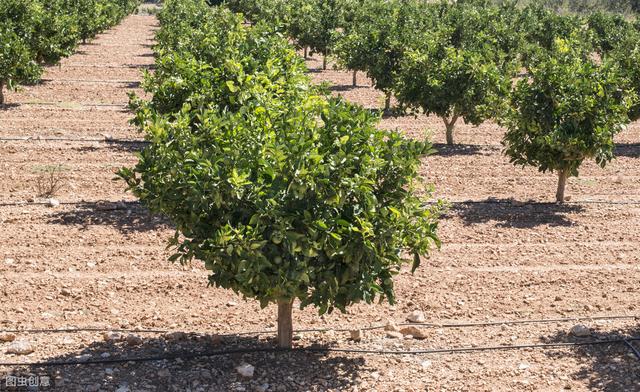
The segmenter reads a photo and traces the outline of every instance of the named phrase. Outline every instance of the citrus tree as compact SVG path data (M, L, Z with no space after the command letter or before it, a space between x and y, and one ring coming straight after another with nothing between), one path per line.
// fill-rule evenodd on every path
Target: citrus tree
M303 62L283 36L264 34L268 27L240 25L222 9L215 9L205 23L194 27L210 36L208 42L217 42L217 47L201 45L174 46L172 50L197 61L184 63L171 79L169 67L160 81L176 81L188 76L195 81L180 100L180 107L152 104L139 106L140 120L150 145L141 152L137 166L120 170L130 189L149 209L167 215L177 229L171 242L177 251L170 260L185 262L200 259L211 272L209 283L257 300L263 308L273 302L278 308L278 346L292 346L292 305L297 298L301 307L315 305L321 313L342 310L354 303L384 299L394 302L393 278L406 262L404 254L414 255L413 268L417 268L421 257L439 242L436 234L438 210L425 205L413 192L419 184L417 173L419 158L430 151L427 144L402 138L398 133L379 130L376 126L378 118L363 108L316 92L306 75ZM163 12L194 4L199 0L167 0ZM183 29L187 43L194 35ZM214 54L223 51L231 56L222 58Z
M496 117L506 101L517 64L515 57L517 45L497 38L496 32L505 32L505 26L492 26L501 22L488 17L495 12L488 11L484 2L463 2L454 4L442 3L437 5L437 25L414 37L414 47L407 50L400 62L395 78L394 93L402 105L429 114L434 114L441 118L446 128L446 140L449 145L454 143L453 133L457 121L462 118L465 122L477 125L489 118ZM503 52L504 47L509 47L510 53Z
M36 81L39 77L41 73L41 69L35 62L28 46L14 31L10 23L6 22L0 22L0 105L4 104L4 97L3 88L14 89L18 84L28 82Z
M608 63L600 65L594 61L587 61L572 49L579 46L562 39L556 39L550 55L529 66L529 78L520 80L514 89L511 100L512 108L502 123L508 128L503 141L506 153L514 164L535 166L542 172L550 171L558 173L556 200L563 203L566 180L571 176L577 176L580 165L587 159L594 159L602 168L613 158L614 144L613 138L628 122L628 111L632 101L632 97L620 88L625 85L615 68Z

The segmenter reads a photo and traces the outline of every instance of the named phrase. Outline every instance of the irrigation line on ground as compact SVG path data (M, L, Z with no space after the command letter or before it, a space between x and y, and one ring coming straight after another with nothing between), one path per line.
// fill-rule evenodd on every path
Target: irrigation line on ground
M640 359L640 351L633 345L629 339L625 339L624 342L630 349L636 357L639 361Z
M496 204L510 205L516 208L542 206L549 206L560 205L555 202L513 202L506 200L469 200L465 201L444 201L453 207L454 209L461 205ZM585 200L581 201L565 201L563 205L586 205L590 204L599 205L640 205L640 200L617 201L597 200ZM121 201L110 201L102 200L100 201L76 201L60 202L60 205L99 205L105 203L117 203ZM19 201L17 202L0 202L0 207L39 205L48 205L49 203L45 201L41 202L25 202ZM131 205L136 204L142 205L140 201L126 201L126 203ZM439 203L434 201L423 203L426 205L433 205Z
M504 325L536 324L553 323L559 323L580 321L615 320L634 320L640 318L638 315L611 315L609 316L586 316L567 318L533 319L478 322L431 323L399 323L398 326L419 326L425 328L458 328L481 327ZM94 327L87 327L84 328L42 329L23 329L1 330L0 333L64 333L87 332L126 332L149 333L167 333L171 330L149 329L114 329ZM384 329L386 325L377 325L367 327L335 328L316 328L295 330L294 333L321 332L344 332L358 329L361 330L369 330ZM263 330L258 331L218 334L218 336L225 337L273 334L277 332L276 330Z
M24 137L0 137L0 141L22 141L26 142L37 141L54 141L79 142L81 143L98 142L109 144L150 144L150 141L133 139L126 139L104 138L78 138L56 137L38 137L26 136Z
M37 367L104 364L111 364L133 362L147 362L180 359L193 359L238 354L247 354L265 352L300 352L325 353L341 353L375 355L422 355L447 353L451 354L477 352L531 349L554 349L584 346L594 346L608 344L627 344L632 341L640 341L640 337L630 337L626 338L577 342L544 343L534 344L470 347L462 347L416 350L386 350L364 349L346 349L323 347L305 347L286 349L272 347L240 348L203 353L179 353L141 357L100 359L80 361L50 361L21 363L17 362L0 362L0 366L28 366Z

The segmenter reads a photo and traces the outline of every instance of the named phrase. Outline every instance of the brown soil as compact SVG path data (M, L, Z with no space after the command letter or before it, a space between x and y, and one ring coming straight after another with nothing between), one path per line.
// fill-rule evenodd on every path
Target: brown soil
M168 263L165 244L173 229L161 218L149 215L113 176L118 167L134 164L137 145L118 143L36 140L40 138L142 138L128 123L127 92L137 90L142 70L153 62L150 46L157 23L153 16L136 15L79 49L79 53L46 71L45 82L8 95L8 107L0 111L0 138L31 137L29 141L0 141L0 274L0 329L67 328L137 328L190 332L186 341L169 341L161 333L138 332L144 342L138 346L103 341L100 332L58 333L16 333L18 339L32 342L36 352L22 357L4 353L10 343L0 343L0 362L57 361L135 357L252 347L272 347L275 333L241 335L253 331L274 330L276 306L260 309L256 301L245 301L229 291L206 287L208 273L198 264L184 266ZM423 174L436 188L435 196L468 203L454 203L441 222L442 249L434 253L413 276L406 270L397 278L397 305L356 305L346 314L336 313L319 317L314 309L294 310L294 329L323 328L329 331L296 333L296 346L370 350L413 350L571 342L640 335L637 321L618 319L580 321L595 331L591 338L578 338L567 335L575 321L452 328L426 327L427 340L389 338L382 329L367 332L361 342L350 341L346 329L405 322L410 311L423 310L429 323L445 323L631 315L638 315L640 268L640 166L640 124L634 124L618 138L620 157L603 170L590 163L567 186L572 203L563 206L537 203L553 201L556 176L511 166L499 145L503 130L492 123L473 128L462 123L456 128L456 140L468 146L445 147L443 122L433 117L384 118L382 125L420 138L429 127L439 152L424 161ZM235 354L203 358L74 366L0 367L0 374L51 374L59 391L202 391L255 390L264 384L277 391L401 391L640 390L640 360L623 344L593 346L410 355L383 355L337 352L326 354L304 352ZM320 58L308 61L314 79L331 81L336 92L373 109L382 106L382 97L361 74L358 88L351 88L351 73L331 70L319 72ZM51 209L37 193L37 180L48 167L60 165L65 187L54 197L64 204ZM242 379L233 368L245 362L256 367L252 380Z

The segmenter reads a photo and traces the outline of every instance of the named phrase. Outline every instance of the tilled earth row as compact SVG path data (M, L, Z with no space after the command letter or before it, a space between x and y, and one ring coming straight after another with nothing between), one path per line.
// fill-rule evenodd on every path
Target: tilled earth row
M34 352L25 356L5 353L12 343L0 343L0 362L108 361L120 358L161 357L182 352L182 359L58 366L0 366L4 374L52 375L56 391L229 391L359 390L363 391L486 390L639 390L640 361L619 339L625 336L640 336L637 320L610 317L638 315L640 268L640 168L640 124L634 124L618 137L618 158L603 170L589 163L567 186L572 202L562 206L551 204L556 177L512 166L501 154L500 140L504 130L492 123L474 127L460 124L455 134L462 146L450 147L437 144L438 153L424 160L423 175L436 189L433 196L452 201L441 222L442 249L433 253L413 276L406 270L397 278L397 304L354 305L347 314L335 313L319 317L314 309L295 310L295 328L322 330L296 333L296 345L317 351L270 352L275 324L275 308L260 309L254 301L246 301L229 291L207 287L207 272L198 264L183 266L167 262L166 240L173 232L166 220L147 213L114 177L118 167L134 164L140 144L121 142L142 137L128 122L127 92L139 92L140 73L153 63L152 46L157 22L153 16L135 15L80 49L78 53L46 71L43 83L8 95L9 105L0 111L0 164L4 175L0 180L0 298L0 328L33 346ZM334 70L320 71L318 57L308 61L314 79L331 81L334 91L368 107L381 107L382 97L362 75L358 88L350 88L351 74ZM436 117L383 118L383 127L400 129L412 137L423 137L429 127L434 143L443 143L443 127ZM349 330L384 326L389 320L401 325L413 311L423 311L431 327L423 327L424 339L400 337L381 328L363 331L360 341L351 340ZM54 197L61 205L53 205L38 193L51 170L56 167L64 185ZM457 348L501 347L497 350L401 355L380 352ZM25 329L87 328L139 330L105 336L99 331L26 333ZM595 341L602 343L596 346L506 349L511 346ZM580 317L604 317L579 322L592 329L590 336L577 337L567 334ZM244 362L256 367L252 379L242 378L234 368ZM496 325L457 327L447 325L467 321L497 321ZM551 318L556 321L516 324L501 321ZM236 350L237 353L188 359L191 354L214 354L222 350ZM247 347L266 352L243 353ZM188 334L166 334L160 331L180 331Z

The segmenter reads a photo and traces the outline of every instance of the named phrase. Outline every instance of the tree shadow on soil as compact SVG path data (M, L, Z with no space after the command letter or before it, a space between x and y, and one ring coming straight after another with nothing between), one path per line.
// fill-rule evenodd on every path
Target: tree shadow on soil
M640 143L624 143L615 145L614 156L621 157L640 158Z
M433 147L436 151L434 155L447 157L458 156L483 155L490 155L499 149L491 146L477 145L456 144L452 145L438 143L433 145Z
M107 140L103 142L102 141L100 146L87 146L73 147L73 150L80 152L89 152L98 150L102 148L109 149L113 151L132 153L136 153L142 151L149 143L145 141L123 140Z
M94 361L152 357L157 360L111 363L53 366L29 366L11 370L16 374L49 375L55 384L55 390L74 391L114 390L127 386L130 391L242 391L254 391L258 387L268 384L267 391L306 391L315 386L321 390L351 390L359 372L364 365L364 358L338 354L330 355L320 352L296 351L274 351L275 344L268 340L236 335L223 337L221 341L213 336L191 334L179 341L169 341L162 337L142 338L143 344L131 347L125 342L111 343L97 340L81 350L47 358L43 362ZM255 368L253 378L243 378L235 368L246 363Z
M346 84L344 85L331 85L329 88L330 91L335 92L344 92L356 90L361 89L367 89L370 87L362 85L354 86L351 84Z
M543 225L556 226L572 226L576 224L567 216L569 214L583 212L584 207L576 205L559 204L551 203L519 202L512 199L495 199L491 198L484 201L463 203L457 203L452 206L452 210L464 221L465 225L482 224L494 221L498 227L515 228L532 228Z
M579 363L579 370L571 375L572 379L587 382L590 390L594 390L610 392L627 391L640 391L640 360L629 346L622 343L602 343L604 344L576 346L566 349L544 351L547 355L560 364L572 359ZM640 337L640 326L623 330L616 330L604 332L596 332L590 337L581 338L575 337L563 331L551 336L541 338L545 343L586 342L584 341L627 339L634 337ZM630 341L629 344L633 345L636 350L640 350L640 341Z
M49 224L80 226L83 230L93 225L111 226L124 233L143 232L171 228L170 223L165 219L157 215L153 214L137 202L112 202L84 203L76 204L72 210L62 211L54 213L49 217Z

